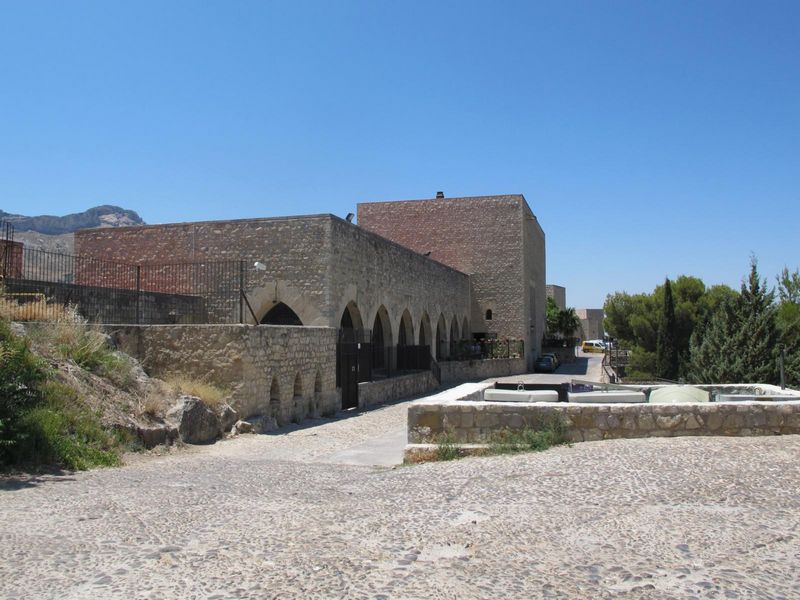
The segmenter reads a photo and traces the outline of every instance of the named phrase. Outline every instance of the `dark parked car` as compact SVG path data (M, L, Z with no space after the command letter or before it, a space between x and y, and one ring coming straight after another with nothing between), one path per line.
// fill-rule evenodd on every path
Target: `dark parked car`
M537 372L549 373L553 373L556 368L555 363L552 357L546 356L541 357L535 362L534 369Z

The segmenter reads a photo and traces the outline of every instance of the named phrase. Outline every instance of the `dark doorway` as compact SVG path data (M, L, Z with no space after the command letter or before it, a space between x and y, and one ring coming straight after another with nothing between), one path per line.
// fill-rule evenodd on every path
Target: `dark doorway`
M287 305L281 302L272 307L261 320L261 324L279 325L302 326L303 324L297 314Z

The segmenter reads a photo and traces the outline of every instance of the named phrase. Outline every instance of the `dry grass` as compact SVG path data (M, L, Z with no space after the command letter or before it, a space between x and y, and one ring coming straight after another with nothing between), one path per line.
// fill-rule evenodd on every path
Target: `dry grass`
M48 303L43 294L7 294L0 291L0 317L10 321L59 321L71 318L75 312L73 307L59 304Z
M200 380L193 379L183 375L173 375L166 378L166 382L175 392L199 397L209 408L216 409L220 407L228 396L228 392L224 389L216 385Z

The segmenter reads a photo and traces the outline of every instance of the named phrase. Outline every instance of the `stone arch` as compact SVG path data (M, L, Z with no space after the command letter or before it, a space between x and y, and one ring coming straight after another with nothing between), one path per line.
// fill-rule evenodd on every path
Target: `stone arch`
M401 317L398 332L398 346L403 346L414 345L414 332L412 318L408 309L405 309Z
M461 337L464 340L471 340L471 333L469 328L469 324L468 320L465 315L462 322Z
M313 297L282 280L265 282L258 287L248 290L247 295L248 301L260 323L267 313L278 303L282 303L290 307L304 325L309 326L324 326L329 325L329 320L322 314ZM249 309L245 306L244 315L247 323L253 322ZM238 319L238 302L236 307Z
M447 328L444 315L440 314L437 322L435 342L436 350L435 358L438 360L444 359L447 355Z
M354 301L350 301L345 307L342 313L342 316L340 320L340 327L343 329L358 330L364 329L364 326L360 310Z
M432 342L433 338L432 333L430 319L427 312L423 312L420 320L419 333L419 345L431 347L431 355L434 352Z
M373 358L373 367L376 369L387 369L392 367L391 353L391 349L393 345L393 340L391 322L388 312L383 304L377 310L373 323L372 332Z
M282 422L280 391L279 381L277 377L273 376L270 389L270 401L269 399L270 416L277 422Z
M260 324L283 325L302 326L303 324L300 318L294 310L286 304L282 302L278 302L269 309L261 319Z

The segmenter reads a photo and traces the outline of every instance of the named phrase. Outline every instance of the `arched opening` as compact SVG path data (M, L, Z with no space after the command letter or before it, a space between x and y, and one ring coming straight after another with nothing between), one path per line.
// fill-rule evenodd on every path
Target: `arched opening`
M281 412L280 390L277 377L273 377L270 390L270 416L278 423L283 423L283 418Z
M316 373L314 384L314 391L312 403L311 412L312 417L316 418L320 416L321 403L322 389L322 383L321 374L319 370Z
M487 309L485 315L485 320L489 321L492 320L493 316L492 310L491 309Z
M423 313L420 323L419 334L419 345L424 346L431 346L432 341L431 326L430 320L427 313Z
M453 316L450 327L449 352L449 356L453 359L458 359L458 341L460 337L459 327L457 318Z
M293 400L292 405L293 409L292 420L296 423L300 423L306 414L305 405L305 401L303 397L303 390L301 374L298 372L295 378L293 388Z
M461 338L464 340L471 340L471 334L467 317L465 316L463 319L462 323Z
M443 313L438 320L436 330L436 360L444 360L447 355L447 328Z
M412 320L412 318L407 308L403 313L401 318L398 335L398 346L414 345L414 334Z
M260 321L261 324L302 326L303 324L298 316L289 306L282 302L280 302L271 308Z
M373 325L372 332L373 358L373 369L380 370L386 371L393 366L391 351L393 344L391 326L388 313L383 305L377 311Z
M340 328L344 330L363 330L363 323L361 314L355 302L350 301L344 309L340 322Z

